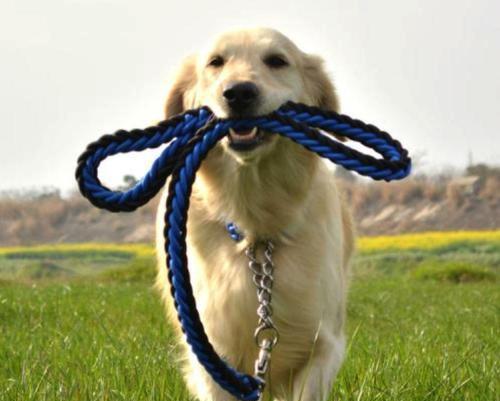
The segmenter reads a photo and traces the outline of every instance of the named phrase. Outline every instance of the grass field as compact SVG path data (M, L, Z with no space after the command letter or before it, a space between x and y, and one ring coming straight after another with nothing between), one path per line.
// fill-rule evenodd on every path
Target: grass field
M175 364L176 352L157 294L151 288L154 272L154 255L151 246L84 244L0 249L0 401L53 400L189 400ZM360 239L360 250L354 265L348 310L349 354L332 391L331 400L392 400L396 401L451 400L491 401L499 399L500 313L500 294L498 280L500 265L500 232L439 233Z

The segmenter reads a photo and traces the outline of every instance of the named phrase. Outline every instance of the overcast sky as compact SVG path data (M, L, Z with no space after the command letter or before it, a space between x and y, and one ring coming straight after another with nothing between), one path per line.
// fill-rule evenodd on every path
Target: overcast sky
M500 0L339 0L299 1L284 0L221 1L43 0L2 0L0 7L0 101L1 124L0 167L0 190L53 185L67 190L74 186L73 175L76 159L87 143L120 128L143 127L161 119L169 76L184 56L199 49L212 35L236 26L271 26L284 32L304 50L324 57L337 85L344 113L374 124L388 131L420 158L422 167L465 166L470 151L475 162L499 163L500 151L498 120L500 113ZM124 174L142 175L154 154L124 156L106 164L102 176L105 183L116 184Z

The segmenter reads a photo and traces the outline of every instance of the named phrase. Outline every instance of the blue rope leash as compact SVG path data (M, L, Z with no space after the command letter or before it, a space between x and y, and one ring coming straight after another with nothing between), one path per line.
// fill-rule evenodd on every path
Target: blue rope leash
M178 317L188 342L199 361L218 384L238 399L246 401L254 401L259 398L263 383L256 377L238 372L219 357L208 339L198 313L187 266L186 245L186 225L189 200L196 172L209 151L227 134L230 127L238 130L254 127L282 135L325 158L348 169L377 180L391 181L404 178L410 173L411 161L406 150L386 133L373 126L337 113L290 102L269 115L250 119L218 119L205 107L187 112L143 130L119 131L112 135L105 135L95 142L90 144L78 160L76 176L81 193L95 206L114 212L132 211L148 202L165 184L167 177L171 176L165 216L164 245L167 256L168 277ZM155 161L146 175L132 188L123 192L112 191L98 180L98 167L105 158L117 154L159 147L165 143L169 144ZM376 158L347 147L321 131L337 134L361 143L379 153L383 158ZM231 222L227 228L234 240L241 240L241 235Z

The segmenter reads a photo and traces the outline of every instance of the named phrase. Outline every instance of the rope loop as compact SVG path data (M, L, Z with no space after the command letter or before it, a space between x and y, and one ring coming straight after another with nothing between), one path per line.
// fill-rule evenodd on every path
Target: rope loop
M217 119L207 107L191 110L143 130L137 129L129 131L120 130L111 135L105 135L95 142L91 143L78 159L76 178L81 193L95 206L114 212L130 212L145 204L156 195L170 176L165 217L164 246L167 257L168 278L178 317L187 341L199 361L218 384L236 398L246 401L255 401L259 399L262 389L262 382L259 378L237 371L220 358L207 337L198 312L187 266L186 245L186 226L190 195L197 170L208 153L228 132L230 128L246 128L255 127L284 136L318 155L357 173L378 180L398 180L410 175L411 161L405 148L388 134L376 127L337 113L297 103L288 102L277 110L265 116L248 119ZM102 161L113 155L156 148L167 143L167 146L153 163L150 169L135 186L125 191L113 191L102 184L98 177L98 169ZM381 158L361 153L336 140L330 134L335 134L360 143L378 153ZM230 223L228 229L234 239L241 239L234 224Z

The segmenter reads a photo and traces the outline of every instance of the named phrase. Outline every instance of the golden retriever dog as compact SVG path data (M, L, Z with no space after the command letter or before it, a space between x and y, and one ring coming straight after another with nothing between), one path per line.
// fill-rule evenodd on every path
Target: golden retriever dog
M209 154L197 173L189 209L187 239L190 276L200 315L208 336L216 351L241 372L252 374L258 350L253 336L257 323L257 296L244 248L263 239L272 239L274 246L273 320L280 334L280 342L273 350L266 390L276 400L292 400L317 401L326 399L343 359L345 346L344 330L349 261L353 248L353 232L349 213L338 191L331 171L317 155L279 135L254 129L241 132L231 131ZM275 30L258 28L229 32L221 35L204 51L185 60L174 80L166 101L166 117L206 105L219 117L250 117L269 113L289 100L332 110L339 109L334 88L319 57L302 52L291 40ZM234 399L211 379L183 341L179 330L180 343L183 344L183 364L185 379L191 394L201 401L228 401ZM159 206L157 225L158 285L171 319L179 327L170 294L163 245L164 218L166 189ZM238 243L232 240L225 229L228 222L234 222L244 234L244 240Z

